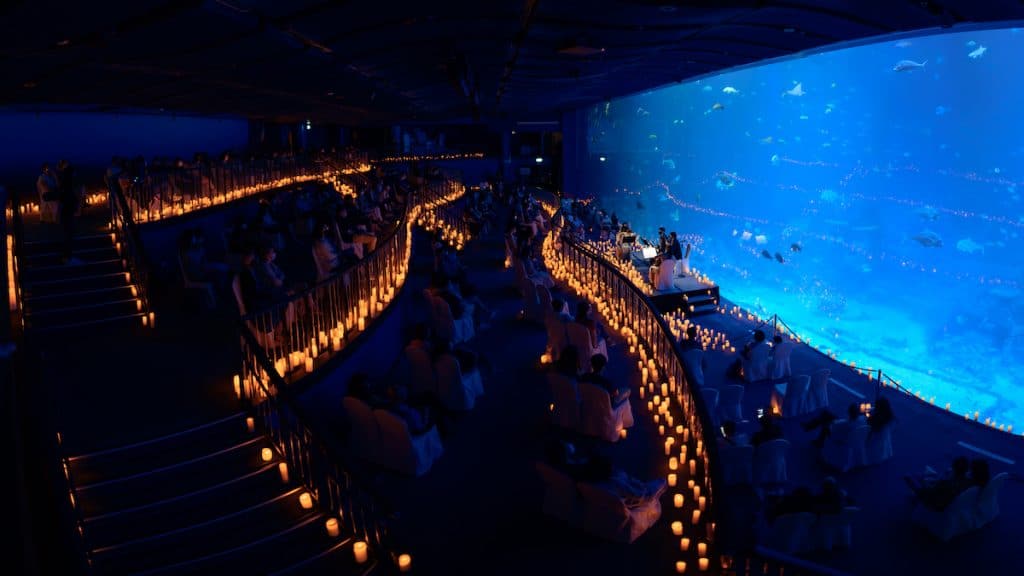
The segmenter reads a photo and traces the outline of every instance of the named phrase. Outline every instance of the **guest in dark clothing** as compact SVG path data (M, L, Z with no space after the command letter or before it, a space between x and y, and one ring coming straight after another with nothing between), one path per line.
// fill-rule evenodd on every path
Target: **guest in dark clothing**
M871 428L872 433L881 431L890 424L895 421L895 417L891 407L890 401L885 396L879 396L875 405L868 417L868 423Z
M976 458L971 461L970 466L970 475L971 483L980 488L984 488L990 479L990 470L988 461L981 458Z
M830 433L832 424L839 418L830 411L826 409L818 415L810 420L802 424L804 430L811 431L815 429L819 429L819 433L814 442L819 447L823 445ZM855 403L849 403L847 411L847 419L851 422L855 423L861 421L862 417L859 404Z
M698 329L696 325L687 326L686 337L680 340L680 346L683 351L695 349L702 349L702 345L698 337Z
M625 385L618 385L613 382L603 374L604 369L607 364L607 358L602 354L594 354L591 358L591 372L582 375L577 379L581 382L588 382L596 385L600 387L608 393L613 407L618 406L630 396L630 388Z
M843 508L853 505L854 501L848 496L845 490L840 487L836 478L832 476L827 476L822 483L821 492L815 496L815 502L814 511L820 515L825 514L838 514L842 512Z
M760 417L759 421L760 425L760 429L754 434L751 440L752 444L756 446L771 440L783 438L784 434L782 429L775 417L767 413Z
M942 477L936 478L930 475L920 477L908 475L903 478L920 502L931 509L939 511L943 510L964 490L972 485L972 479L969 474L970 464L966 457L960 456L953 460L949 469Z
M393 384L386 386L383 390L379 390L379 385L372 382L367 374L363 372L357 372L351 376L346 389L346 396L354 397L364 402L373 409L382 409L387 410L403 419L412 434L419 434L427 431L433 426L428 409L424 407L414 407L404 403L402 391Z
M766 514L768 521L773 522L779 517L784 515L808 512L814 512L816 504L815 498L810 489L804 486L799 486L783 496L774 507L769 508Z

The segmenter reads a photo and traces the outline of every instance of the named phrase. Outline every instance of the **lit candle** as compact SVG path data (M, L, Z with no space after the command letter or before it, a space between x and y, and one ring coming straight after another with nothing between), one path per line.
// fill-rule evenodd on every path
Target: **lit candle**
M677 470L678 468L678 458L674 456L669 458L669 469L673 471Z
M398 565L401 572L407 572L411 570L411 556L408 554L401 554L398 558Z
M671 487L675 487L677 484L677 474L671 472L668 476L668 485Z
M677 508L682 508L684 504L684 497L681 493L676 493L674 496L674 506Z
M236 374L233 377L233 385L236 396L237 397L241 398L241 387L240 376Z
M699 510L694 510L692 514L692 524L696 525L697 524L699 523L701 511Z
M707 550L707 544L704 542L699 542L697 546L697 551L699 556L706 556Z
M288 465L285 461L278 464L279 474L283 484L284 482L286 485L289 481L289 470Z
M684 561L677 561L675 564L676 574L682 574L686 573L687 563Z
M689 550L690 544L690 538L686 537L685 537L680 540L680 549L685 552Z
M679 521L675 521L671 523L671 527L673 534L677 536L681 536L683 532L683 523Z
M312 498L310 492L304 492L300 494L299 501L302 508L307 510L312 508L313 506Z
M363 331L365 330L365 317L361 316L360 316L358 320L358 330L362 332Z
M704 557L698 559L699 565L699 570L703 572L703 571L707 571L709 564L709 559Z
M695 499L700 497L701 488L700 485L695 485L692 487L694 496Z
M330 537L335 537L339 536L340 532L337 518L328 518L325 522L325 527L327 532Z
M273 458L273 452L271 448L263 448L261 451L261 455L262 461L267 462L271 461Z
M690 459L689 462L689 470L691 475L697 474L696 473L696 462L694 459Z
M366 562L368 558L368 554L367 543L363 541L358 541L353 544L353 552L356 563L362 564Z
M665 426L663 425L659 425L659 435L664 436L665 432Z
M699 509L704 512L706 505L706 497L704 496L699 496L698 499Z
M314 360L312 356L307 356L305 359L305 369L306 373L311 373L314 368Z
M255 426L255 422L253 417L247 417L246 419L246 423L247 431L251 433L254 432Z
M627 428L623 428L619 430L619 435L620 439L625 439L627 436Z

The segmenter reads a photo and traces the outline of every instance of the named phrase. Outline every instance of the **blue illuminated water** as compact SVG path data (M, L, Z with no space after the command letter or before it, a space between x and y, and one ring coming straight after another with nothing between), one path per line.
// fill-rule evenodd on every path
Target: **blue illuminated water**
M885 41L744 69L596 105L587 110L588 159L585 180L603 204L650 238L662 224L695 242L692 264L720 284L724 298L765 315L776 313L817 348L836 352L840 359L883 370L911 390L959 413L975 412L1024 432L1024 299L1022 293L1024 258L1024 77L1016 73L1024 48L1024 34L1013 30L989 30Z

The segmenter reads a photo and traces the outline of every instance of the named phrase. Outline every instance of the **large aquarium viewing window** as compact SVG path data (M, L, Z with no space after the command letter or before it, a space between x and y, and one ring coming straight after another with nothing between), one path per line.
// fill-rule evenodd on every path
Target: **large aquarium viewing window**
M1016 72L1024 49L1024 32L1012 29L953 33L880 42L747 68L594 105L587 110L585 189L642 235L655 239L659 225L676 231L694 245L690 262L720 285L723 298L765 316L777 315L814 346L860 366L881 369L911 391L962 414L975 412L1024 432L1024 201L1024 82Z

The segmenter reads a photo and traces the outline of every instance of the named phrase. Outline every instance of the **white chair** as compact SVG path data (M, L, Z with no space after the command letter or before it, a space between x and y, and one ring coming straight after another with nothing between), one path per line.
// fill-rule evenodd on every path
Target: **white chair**
M821 450L821 459L828 466L842 472L866 465L866 448L867 438L870 431L870 426L863 424L851 427L848 421L840 420L833 423Z
M474 407L476 398L483 394L482 379L479 370L463 372L457 359L454 354L443 354L436 360L435 367L437 378L437 390L440 401L450 410L470 410Z
M415 398L427 393L437 392L437 382L434 367L428 351L424 347L406 346L404 353L407 373L406 378L409 383L410 395Z
M975 524L979 528L987 524L999 516L1000 510L998 498L1004 484L1010 476L1007 472L1002 472L992 477L986 485L980 489L974 510Z
M374 451L374 460L381 465L408 475L421 476L430 469L443 450L437 428L433 426L425 432L415 435L411 433L404 419L388 410L376 409L372 412L380 430L380 441L378 449Z
M805 408L807 404L807 399L810 382L810 375L799 375L787 382L773 384L772 405L780 408L780 412L783 417L790 417L799 416L807 412Z
M543 323L546 316L546 311L541 308L537 295L537 285L528 279L521 281L520 286L524 304L525 319L531 322L539 323ZM551 309L549 304L548 310Z
M911 514L911 520L916 524L924 528L942 542L947 542L956 536L973 530L976 526L976 503L981 490L976 486L972 486L962 492L943 510L935 510L918 501Z
M661 515L660 500L653 498L648 499L638 506L630 507L617 495L600 486L581 482L576 485L582 501L582 524L584 531L599 537L618 542L631 543L657 522Z
M790 357L795 346L791 341L785 340L774 347L772 357L772 379L788 378L792 376Z
M852 547L852 523L860 509L856 507L846 507L837 514L820 514L812 532L816 535L818 541L815 547L826 551L831 551L837 548L848 549Z
M610 442L618 442L620 430L631 427L634 422L631 409L631 405L628 399L613 407L608 393L598 385L586 382L578 382L577 387L581 402L580 407L580 418L579 433L600 438Z
M754 455L754 472L756 484L770 492L779 492L788 482L788 470L787 459L791 444L788 440L780 438L764 442L755 448Z
M805 412L813 412L824 408L828 408L829 404L828 395L828 386L830 375L830 369L824 368L814 371L811 375L810 384L805 406Z
M575 481L565 474L541 461L536 461L535 466L544 486L544 491L542 509L545 514L552 516L573 525L578 525L581 521L582 503L578 494Z
M721 462L723 479L726 486L743 485L749 485L753 484L754 447L747 445L742 446L732 446L719 450L719 458Z
M565 324L566 333L568 344L576 348L579 360L579 369L580 373L589 372L591 365L591 358L598 351L594 346L590 330L584 325L578 322L570 321Z
M664 259L658 270L658 276L656 290L662 291L665 290L670 290L675 287L673 283L675 274L674 275L675 260L671 259Z
M561 318L552 311L545 320L545 324L547 335L547 349L553 360L557 360L568 343L566 327L568 323Z
M814 513L808 512L800 512L781 515L777 517L771 525L766 544L771 548L787 554L795 555L809 551L811 547L810 532L817 519Z
M579 427L581 403L577 383L574 379L553 371L547 373L546 378L549 385L553 407L551 415L553 422L557 425L568 430L575 430Z
M348 443L349 449L359 456L370 458L380 443L380 433L377 421L370 406L361 400L347 395L342 401L343 409L347 417L349 428Z
M730 420L737 423L743 421L742 408L742 401L745 389L743 385L733 384L724 386L721 389L718 400L718 408L719 414L723 421Z
M872 465L879 464L893 457L892 434L895 423L891 422L879 430L870 432L867 439L866 452L866 465Z

